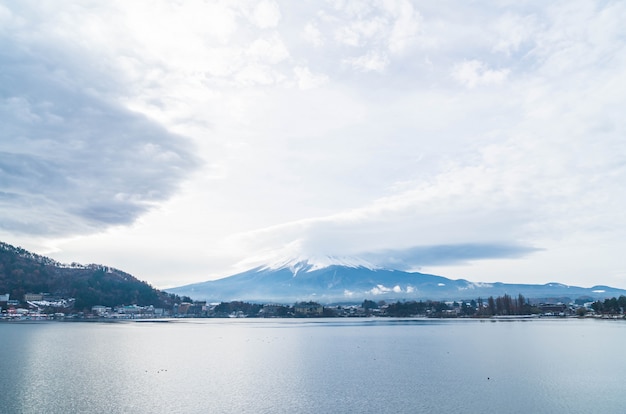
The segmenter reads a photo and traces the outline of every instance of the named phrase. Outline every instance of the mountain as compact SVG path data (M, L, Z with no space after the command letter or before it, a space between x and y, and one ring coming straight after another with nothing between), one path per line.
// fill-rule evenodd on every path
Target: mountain
M21 248L0 242L0 294L10 293L11 299L22 300L25 293L48 293L52 296L67 298L75 298L74 310L90 309L94 305L114 306L124 304L136 304L140 306L153 305L157 307L171 308L177 298L166 293L153 288L148 284L120 270L101 265L82 265L75 263L68 265L62 264L46 257L29 252Z
M555 283L541 285L494 283L476 283L461 279L455 280L435 275L378 268L369 264L355 260L339 260L313 261L305 259L288 261L281 264L259 267L225 278L172 288L166 291L177 294L188 296L196 300L205 300L213 302L239 300L266 303L270 302L283 303L292 303L296 301L311 300L323 303L341 303L360 302L365 299L374 300L402 300L407 299L456 300L495 297L507 294L516 296L521 294L530 299L586 298L595 300L626 295L626 291L606 286L597 286L586 288Z

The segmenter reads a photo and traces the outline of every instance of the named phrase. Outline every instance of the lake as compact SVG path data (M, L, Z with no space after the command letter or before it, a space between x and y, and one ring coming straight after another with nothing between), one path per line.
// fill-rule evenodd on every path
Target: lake
M82 322L0 323L0 413L429 413L477 413L481 412L516 413L623 413L626 397L624 345L626 341L626 321L575 319L516 321L390 319L199 319L164 322Z

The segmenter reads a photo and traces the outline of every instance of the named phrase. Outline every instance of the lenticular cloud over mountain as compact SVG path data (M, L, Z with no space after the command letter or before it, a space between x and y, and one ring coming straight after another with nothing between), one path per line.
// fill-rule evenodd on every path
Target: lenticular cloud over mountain
M258 264L264 269L278 270L287 268L296 273L302 270L308 272L332 266L340 266L354 268L363 268L372 270L383 269L406 270L414 270L426 266L463 263L470 260L503 258L515 258L524 256L540 250L536 248L496 243L492 244L469 244L449 245L417 246L406 249L386 250L375 252L363 252L357 256L307 255L301 253L295 256L272 259L267 264L262 257L257 258ZM244 262L248 265L254 264L254 259L249 259Z

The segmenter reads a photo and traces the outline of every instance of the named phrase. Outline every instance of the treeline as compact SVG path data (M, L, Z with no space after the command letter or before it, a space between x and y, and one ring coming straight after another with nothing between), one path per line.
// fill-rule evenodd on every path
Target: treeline
M244 315L256 315L260 312L264 305L250 303L239 301L234 301L232 302L223 302L217 305L213 310L214 314L217 316L228 316L234 314L240 313Z
M196 313L196 316L215 317L231 317L235 316L248 317L308 317L312 316L329 317L333 317L338 316L333 309L323 306L316 302L311 301L305 302L296 302L293 306L282 304L260 304L241 301L233 301L229 302L222 302L212 308L206 310L203 316Z
M395 317L414 317L418 316L433 317L482 317L538 314L542 312L540 308L532 306L526 298L521 294L514 298L507 294L497 297L490 297L485 300L479 298L475 300L449 302L428 300L424 301L398 301L394 303L386 303L385 301L375 302L371 300L364 300L360 306L331 306L325 307L315 302L300 302L293 305L262 305L239 301L223 302L210 309L202 316L211 317L230 317L234 316L257 317L301 317L305 316L324 317L376 316Z
M515 298L506 294L505 295L496 297L490 297L485 300L481 298L469 301L456 301L452 302L434 301L429 300L425 301L406 301L389 304L380 303L375 307L372 306L373 301L364 301L363 308L369 310L373 313L372 309L378 308L384 316L398 317L417 316L447 317L451 316L474 317L525 315L540 313L540 309L532 306L526 298L520 294Z
M26 250L20 247L16 247L6 243L0 241L0 252L4 252L10 255L17 256L45 266L53 266L62 267L62 264L50 258L33 253Z
M591 307L597 314L606 315L624 315L626 308L626 296L623 295L618 298L608 298L603 301L597 301L592 303Z

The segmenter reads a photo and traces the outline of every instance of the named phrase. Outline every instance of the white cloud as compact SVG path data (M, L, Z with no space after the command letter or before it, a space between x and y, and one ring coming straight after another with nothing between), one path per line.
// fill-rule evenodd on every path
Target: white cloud
M274 71L272 69L269 65L257 64L250 64L243 68L235 75L235 79L238 85L244 86L265 85L270 85L278 83L282 80L282 77Z
M370 292L371 294L375 295L379 295L391 292L393 290L383 285L377 285L377 286L371 289Z
M338 27L335 33L335 39L340 43L350 46L356 47L363 46L380 36L384 35L387 25L387 23L385 19L378 17L366 20L358 20L346 26Z
M381 54L377 52L370 51L364 55L352 58L348 58L344 60L344 64L345 63L357 70L365 72L382 72L386 69L389 64L389 58L385 54Z
M313 74L308 68L304 67L295 67L294 70L299 88L304 90L316 88L321 86L325 84L328 80L328 76L321 74Z
M303 36L307 42L317 47L324 45L324 40L323 35L316 25L310 22L305 25L303 32Z
M331 50L341 57L340 62L351 62L351 67L358 71L378 71L392 63L394 57L399 58L416 45L420 34L420 28L421 16L407 0L381 2L376 1L368 2L333 2L332 7L324 8L318 12L316 18L308 22L305 28L305 37L308 42L318 47L324 44L326 50ZM322 37L322 33L332 33L332 38L323 43Z
M247 55L255 60L266 62L270 64L275 64L280 62L289 57L289 53L283 42L278 36L275 35L269 38L261 38L257 39L253 42L248 50Z
M420 23L421 17L414 9L411 3L407 1L400 1L385 3L390 7L395 19L389 37L389 51L395 54L402 53L414 43L417 41L417 37L419 33Z
M455 65L452 71L452 77L466 87L471 88L482 85L500 84L506 80L509 74L510 70L505 68L498 70L490 69L485 63L478 60L470 60Z
M516 52L526 43L532 41L534 37L541 29L537 27L536 16L532 15L521 15L508 13L498 18L494 25L495 32L494 37L496 40L492 50L510 55Z
M11 20L12 16L12 15L11 11L4 6L2 5L0 5L0 18L3 23L5 23Z
M264 29L273 28L277 26L281 18L280 8L277 3L273 1L264 0L259 2L254 9L252 16L253 21L259 28Z

